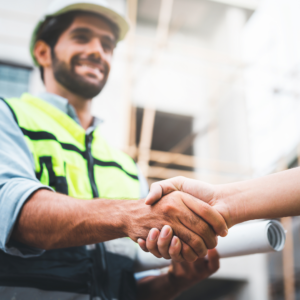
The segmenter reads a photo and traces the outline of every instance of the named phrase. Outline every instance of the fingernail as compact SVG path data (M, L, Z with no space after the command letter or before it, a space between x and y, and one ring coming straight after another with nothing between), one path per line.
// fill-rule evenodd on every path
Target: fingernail
M178 239L174 236L172 239L171 246L173 247L177 245L178 241Z
M169 234L171 230L169 226L165 225L167 226L164 226L161 232L161 236L162 238L166 238Z
M154 229L150 229L152 230L150 231L149 236L150 240L152 240L152 241L157 239L158 235L158 231Z

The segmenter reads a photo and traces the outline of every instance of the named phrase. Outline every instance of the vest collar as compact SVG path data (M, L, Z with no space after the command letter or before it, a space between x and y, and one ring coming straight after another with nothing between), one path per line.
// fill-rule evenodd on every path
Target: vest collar
M63 127L77 140L81 143L85 141L84 140L86 133L84 129L73 119L69 116L66 113L45 101L40 98L31 95L27 93L24 93L21 97L21 101L23 101L41 110L51 117L59 124ZM99 128L98 126L96 129L97 133Z

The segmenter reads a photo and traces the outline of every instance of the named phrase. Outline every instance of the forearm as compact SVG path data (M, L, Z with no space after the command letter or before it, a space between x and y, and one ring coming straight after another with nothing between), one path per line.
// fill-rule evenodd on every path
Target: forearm
M169 300L173 299L181 293L185 289L181 285L179 286L173 283L170 278L169 273L158 276L152 276L141 279L138 283L138 293L137 299L140 300Z
M80 200L46 190L39 190L24 204L19 217L12 234L12 238L27 245L42 249L49 249L69 247L91 244L126 236L126 214L127 206L135 201L103 200L105 199L87 200Z
M218 195L230 210L230 218L231 222L230 226L248 220L264 218L276 218L280 217L300 215L300 168L293 169L252 180L223 185L219 185L219 191Z

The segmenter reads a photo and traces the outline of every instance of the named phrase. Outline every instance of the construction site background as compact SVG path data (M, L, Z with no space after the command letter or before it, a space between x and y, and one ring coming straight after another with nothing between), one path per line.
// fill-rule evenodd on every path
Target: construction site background
M149 183L159 180L180 175L218 184L251 178L297 166L300 154L300 17L300 0L107 0L120 12L126 13L131 23L131 29L125 41L120 43L115 50L112 72L106 87L93 103L93 113L103 119L102 132L109 142L130 154L138 163ZM300 299L300 238L299 232L300 217L282 219L284 226L288 231L285 250L281 253L225 259L221 261L221 268L217 273L180 297L180 299L236 300L293 300ZM28 48L30 36L34 26L51 0L0 0L0 97L17 97L26 91L36 94L44 90L37 68L33 67Z

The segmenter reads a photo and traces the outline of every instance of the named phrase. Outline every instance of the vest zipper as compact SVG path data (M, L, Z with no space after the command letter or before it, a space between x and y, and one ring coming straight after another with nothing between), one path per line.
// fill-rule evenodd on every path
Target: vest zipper
M93 195L93 198L99 198L99 194L98 189L95 182L94 169L94 159L92 155L91 148L92 143L93 139L93 132L92 132L87 135L86 136L85 140L86 152L86 157L88 164L88 173L91 186Z
M92 132L87 135L86 136L85 142L86 150L86 156L88 164L88 173L91 186L93 195L94 198L98 198L99 194L98 189L95 182L94 171L94 159L92 155L91 148L92 143L93 139L93 132ZM98 265L100 263L103 273L103 277L102 281L105 281L101 283L102 288L100 290L101 296L103 300L108 300L107 294L106 290L108 286L108 273L104 245L101 243L96 245L96 250L98 245L100 251L96 254L96 258L100 258L101 262L98 261Z
M102 277L101 283L100 283L102 288L100 292L104 300L108 300L109 299L108 295L109 295L108 289L109 291L109 276L107 266L106 256L106 252L105 247L103 243L100 243L96 245L96 249L98 250L96 256L98 259L98 265L100 265L103 272ZM99 260L100 257L100 262Z

